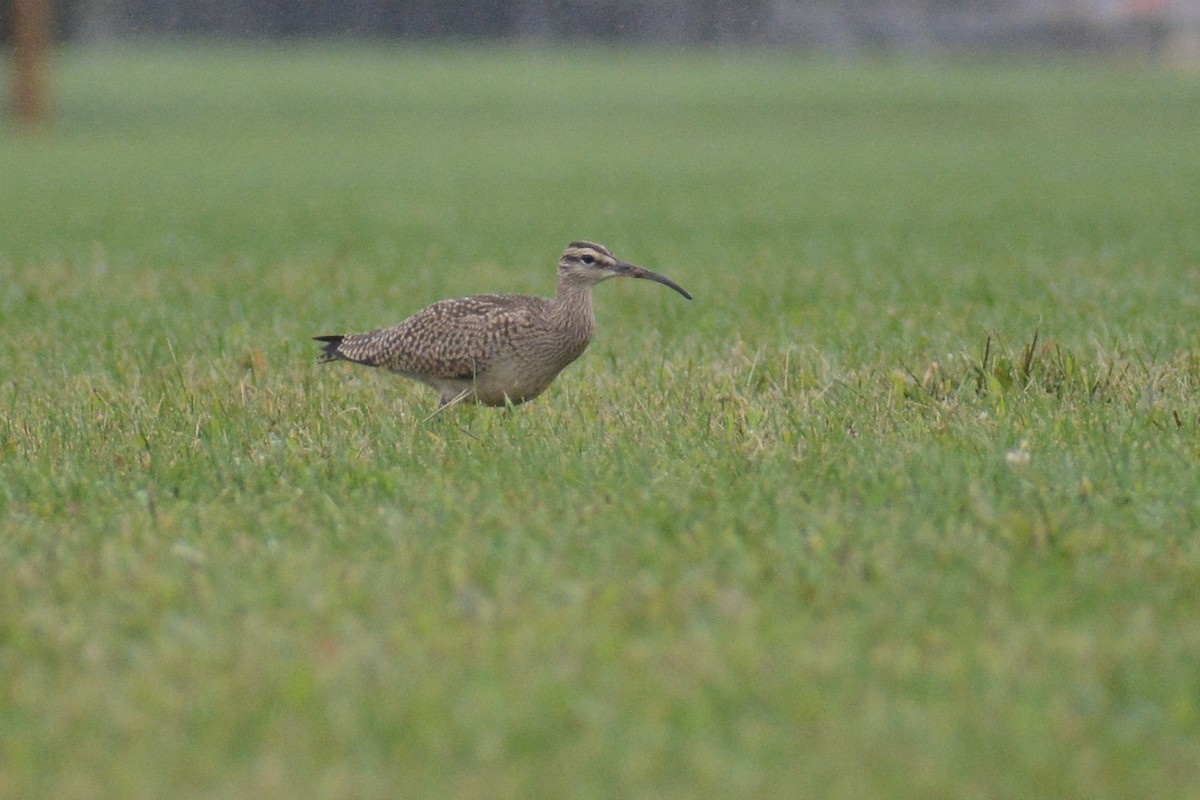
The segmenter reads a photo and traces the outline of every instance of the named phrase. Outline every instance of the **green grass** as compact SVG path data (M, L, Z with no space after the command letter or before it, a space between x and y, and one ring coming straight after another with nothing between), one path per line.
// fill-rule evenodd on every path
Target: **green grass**
M0 797L18 798L762 797L878 798L1185 797L1200 781L1200 223L1200 83L1144 65L1121 63L832 63L776 54L330 48L66 51L56 64L57 121L38 135L0 131ZM481 291L550 292L560 247L585 236L688 287L694 303L649 282L612 282L597 289L597 340L542 398L510 412L458 407L424 423L436 396L395 377L342 365L317 367L311 335L390 324L437 298Z

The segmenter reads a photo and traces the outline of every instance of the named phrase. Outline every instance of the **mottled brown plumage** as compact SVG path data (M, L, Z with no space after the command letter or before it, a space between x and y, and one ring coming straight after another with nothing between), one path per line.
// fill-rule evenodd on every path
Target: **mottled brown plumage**
M442 405L457 402L476 402L492 406L522 403L541 394L557 375L586 349L594 330L591 291L594 285L611 277L626 276L661 282L691 300L687 291L663 276L617 260L604 245L581 241L571 243L559 259L557 293L554 299L523 295L481 295L441 301L425 308L395 326L359 334L320 336L315 339L325 344L320 362L343 360L386 369L430 386L439 392Z

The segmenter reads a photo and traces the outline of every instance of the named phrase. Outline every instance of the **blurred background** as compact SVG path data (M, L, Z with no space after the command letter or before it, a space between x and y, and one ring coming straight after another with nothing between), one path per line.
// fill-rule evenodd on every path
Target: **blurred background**
M815 47L843 51L886 48L920 51L933 48L962 47L1135 48L1152 51L1196 49L1200 18L1198 0L791 0L456 0L68 0L13 0L9 8L52 6L56 36L77 42L140 37L194 36L213 37L367 37L425 39L614 40L656 43L768 44ZM12 37L12 10L3 21L5 39Z
M0 41L11 50L12 109L18 119L35 120L47 113L44 57L54 41L93 42L179 38L280 40L324 38L426 41L630 42L657 45L760 45L811 49L842 54L879 51L917 53L952 50L1051 51L1117 51L1165 56L1173 65L1193 69L1200 63L1200 0L854 0L738 0L437 0L10 0L0 18Z

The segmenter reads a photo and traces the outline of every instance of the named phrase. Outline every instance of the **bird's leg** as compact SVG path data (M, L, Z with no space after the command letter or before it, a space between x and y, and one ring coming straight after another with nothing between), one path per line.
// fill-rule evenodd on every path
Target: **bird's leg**
M451 407L459 404L469 397L473 390L473 387L462 390L459 394L448 400L443 399L436 410L421 421L421 424L425 424L434 418L444 410Z

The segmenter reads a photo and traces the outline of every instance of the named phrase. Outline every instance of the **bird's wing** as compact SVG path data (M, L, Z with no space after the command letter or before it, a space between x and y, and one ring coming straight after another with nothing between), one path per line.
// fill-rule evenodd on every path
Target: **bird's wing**
M423 309L395 326L345 337L338 348L340 356L350 360L407 374L446 379L471 378L475 376L477 366L520 331L533 325L544 314L547 301L542 298L508 295L482 295L438 302Z

